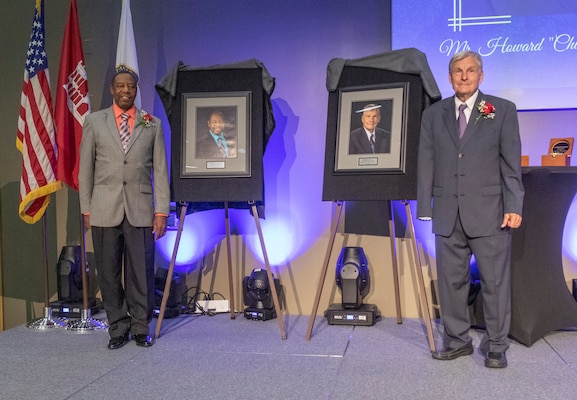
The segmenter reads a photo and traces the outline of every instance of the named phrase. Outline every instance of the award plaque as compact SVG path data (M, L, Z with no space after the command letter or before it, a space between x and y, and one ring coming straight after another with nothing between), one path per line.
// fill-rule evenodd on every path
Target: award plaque
M571 166L572 147L573 149L574 138L554 138L550 140L549 150L548 154L542 156L542 166Z

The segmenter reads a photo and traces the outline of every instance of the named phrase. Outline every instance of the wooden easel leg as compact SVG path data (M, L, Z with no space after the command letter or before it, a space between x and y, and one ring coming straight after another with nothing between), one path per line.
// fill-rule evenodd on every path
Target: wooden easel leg
M258 212L257 208L254 201L249 202L251 205L252 211L255 221L256 226L258 233L266 268L268 280L272 295L275 309L281 333L282 340L286 340L287 337L284 325L284 321L283 316L281 312L280 304L274 281L268 257L266 250L263 236L260 224Z
M186 214L187 205L186 203L182 205L178 228L171 259L167 275L162 299L158 317L157 322L155 333L155 337L158 339L164 315L169 294L170 294L171 282L174 269L180 241Z
M395 228L394 221L394 211L392 206L392 202L389 200L388 202L390 215L389 222L390 244L391 248L393 273L394 287L397 320L397 324L402 324L402 315L401 310L400 291L399 282L398 265Z
M407 221L409 229L413 252L413 256L415 260L415 264L417 272L419 291L419 295L423 316L426 326L430 350L435 352L435 345L428 303L422 270L420 259L418 252L415 231L409 202L405 200L404 202L406 211Z
M337 206L331 225L331 233L325 256L314 301L305 338L306 340L310 340L319 304L323 286L325 281L331 254L334 244L338 226L341 217L343 202L337 201Z
M228 272L229 286L229 290L230 302L229 300L230 308L230 315L231 319L235 319L236 313L235 315L234 296L233 282L232 259L232 254L231 237L230 230L229 211L228 202L225 202L224 205L225 214L226 234L227 252Z

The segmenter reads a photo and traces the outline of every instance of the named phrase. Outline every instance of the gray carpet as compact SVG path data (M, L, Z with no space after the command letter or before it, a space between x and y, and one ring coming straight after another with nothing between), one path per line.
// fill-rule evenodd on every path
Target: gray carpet
M20 326L0 333L0 399L340 399L573 399L577 398L577 332L553 332L529 348L513 341L508 353L509 367L503 370L486 369L479 353L452 361L436 361L430 357L424 325L421 320L407 319L399 326L394 318L381 318L373 327L328 325L324 318L317 317L311 340L304 340L309 318L305 316L284 316L287 340L282 340L278 320L250 321L239 315L232 321L228 313L214 316L190 315L164 320L160 337L153 348L140 348L132 341L119 350L107 350L108 335L106 331L72 332L64 329L38 330ZM472 331L476 347L483 332ZM440 327L437 322L435 335L438 341Z

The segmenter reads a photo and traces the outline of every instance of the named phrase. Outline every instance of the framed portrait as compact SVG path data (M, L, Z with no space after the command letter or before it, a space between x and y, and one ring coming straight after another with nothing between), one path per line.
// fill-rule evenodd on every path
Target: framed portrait
M242 91L240 92L208 92L182 93L182 133L180 178L186 178L251 177L251 146L250 142L251 134L251 91Z
M339 90L337 131L334 172L351 173L363 171L363 173L372 172L396 174L405 173L405 162L408 101L408 82L381 85L343 88Z

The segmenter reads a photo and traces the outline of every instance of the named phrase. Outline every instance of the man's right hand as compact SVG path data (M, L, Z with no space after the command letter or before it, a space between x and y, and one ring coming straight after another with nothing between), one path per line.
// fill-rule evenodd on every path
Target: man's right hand
M84 224L84 228L86 231L90 229L91 228L90 221L90 214L83 214Z

